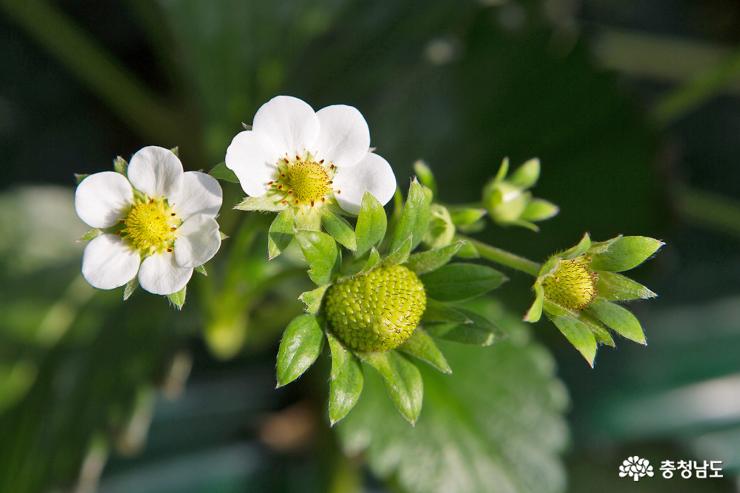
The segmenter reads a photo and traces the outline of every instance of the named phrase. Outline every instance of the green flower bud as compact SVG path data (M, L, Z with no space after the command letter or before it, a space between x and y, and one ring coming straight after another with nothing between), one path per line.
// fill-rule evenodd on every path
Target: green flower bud
M328 290L325 299L326 315L332 332L348 347L355 350L369 352L379 352L391 350L401 345L411 336L419 323L426 307L426 295L424 286L415 273L401 265L394 265L377 268L367 273L338 282Z

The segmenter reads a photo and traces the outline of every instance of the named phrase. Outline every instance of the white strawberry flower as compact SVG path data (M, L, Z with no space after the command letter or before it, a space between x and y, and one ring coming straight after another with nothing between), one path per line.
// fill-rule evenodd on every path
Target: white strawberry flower
M91 285L100 289L113 289L124 285L138 276L140 287L154 294L167 295L179 292L186 286L194 270L212 258L220 248L221 238L218 224L215 219L222 204L222 190L217 181L209 175L199 172L184 172L179 158L171 151L162 147L150 146L137 151L132 157L126 175L111 170L87 176L78 186L75 197L75 205L78 216L91 227L99 229L103 232L90 241L83 252L82 274Z
M368 125L362 115L354 106L332 105L315 112L306 102L291 96L277 96L260 107L254 117L252 128L236 135L227 150L225 164L236 174L244 191L251 197L260 197L270 194L274 196L278 205L302 208L319 206L335 198L341 208L352 214L358 213L364 192L370 192L380 203L385 204L392 198L396 188L396 181L391 167L385 159L371 151Z

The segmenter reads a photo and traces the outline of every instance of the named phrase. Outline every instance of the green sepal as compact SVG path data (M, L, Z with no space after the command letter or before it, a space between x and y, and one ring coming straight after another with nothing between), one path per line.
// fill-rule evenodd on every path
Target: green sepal
M559 208L554 204L546 200L537 198L532 198L525 208L520 218L525 221L541 221L549 219L555 216L559 213Z
M370 252L366 260L366 261L361 270L360 273L364 273L368 272L377 266L381 263L381 256L377 249L373 247Z
M175 147L169 149L175 156L179 157L179 146L175 146Z
M361 256L373 247L379 244L384 238L387 227L387 217L382 205L378 201L371 193L366 192L363 197L357 220L355 232L356 238L356 247L355 254L357 257Z
M417 274L424 274L435 270L447 264L457 253L463 245L462 240L444 247L417 253L409 256L406 266Z
M75 183L78 185L86 178L91 175L87 174L81 174L75 173L74 175L75 179Z
M392 401L399 412L410 424L414 425L418 418L421 411L423 398L423 382L418 368L405 357L396 351L392 350L385 352L363 353L356 353L361 360L375 369L381 375Z
M591 267L595 270L618 272L626 271L637 267L657 252L664 244L662 241L648 237L638 236L621 236L601 244L596 244L591 252L592 256L592 262Z
M505 337L504 332L500 329L492 322L485 317L475 312L462 308L457 308L467 320L462 323L446 323L425 325L427 332L434 337L463 344L481 346L489 346Z
M349 222L345 219L335 214L327 207L325 207L322 212L321 221L325 231L335 239L339 243L346 248L353 251L357 249L357 244L355 232Z
M126 160L121 156L117 156L113 161L113 165L114 171L127 177L127 172L128 164Z
M89 241L103 234L103 230L95 228L88 231L81 237L77 240L81 242L85 241Z
M247 196L238 204L233 208L238 210L247 211L278 212L287 208L288 206L282 203L282 199L274 194L268 193L262 196L256 197Z
M195 272L207 277L208 275L207 271L205 267L205 264L204 264L194 268Z
M449 374L453 372L443 354L437 346L432 337L421 327L417 327L409 339L408 339L397 349L420 360L428 364L443 373Z
M410 236L412 239L411 249L413 250L422 240L427 231L431 217L431 206L432 194L430 190L422 185L415 179L413 179L409 188L408 196L400 216L395 226L390 246L390 251L398 250L402 243Z
M472 322L468 316L462 311L448 304L437 301L432 299L428 299L426 309L422 317L422 322L429 323L451 323L455 324L468 323Z
M583 312L579 313L577 318L582 322L586 324L593 333L598 344L605 345L611 347L616 347L616 343L606 327L598 320L588 315L587 313Z
M309 291L303 292L298 298L305 306L306 312L316 315L319 311L324 297L329 285L324 285Z
M566 316L550 316L549 318L553 323L574 347L586 360L591 367L593 367L597 349L597 344L595 336L587 324L567 314Z
M286 249L294 237L295 233L295 227L294 214L292 209L288 208L276 215L271 224L268 231L268 259L271 260L280 255L284 249Z
M467 241L463 241L463 244L460 249L457 253L457 257L467 259L476 259L480 258L480 254L478 250L471 242Z
M539 226L529 221L521 219L516 220L508 221L508 225L523 227L523 228L528 229L533 232L539 232L540 230Z
M298 242L309 266L308 274L310 279L317 285L322 285L327 284L331 281L332 275L338 262L339 254L336 243L332 237L324 233L317 231L301 231L296 232L295 238Z
M581 239L578 244L571 248L566 250L556 256L565 259L573 259L580 256L584 254L591 248L592 244L589 233L585 233Z
M495 177L494 176L493 182L499 182L505 179L509 169L510 163L509 158L505 157L502 161L500 166Z
M409 259L410 253L412 249L412 239L410 235L405 241L400 244L398 248L388 255L383 261L383 265L396 265L405 263Z
M321 231L322 215L320 208L308 207L303 207L296 209L294 214L295 220L294 222L296 229L304 230L317 231Z
M626 301L638 299L647 299L656 297L658 295L645 286L623 275L617 273L605 271L601 271L598 275L597 284L597 291L600 297L610 301Z
M641 344L646 345L646 340L644 332L638 319L630 311L623 307L614 303L598 298L588 306L587 311L617 333L628 339Z
M444 266L432 272L427 273L420 276L429 297L441 301L455 301L473 298L484 294L498 287L506 281L507 277L500 272L490 267L471 263L453 263Z
M139 283L137 277L135 277L128 282L127 282L124 288L123 297L123 301L127 301L131 297L138 287Z
M317 359L323 347L324 333L315 316L308 314L304 314L293 319L286 328L281 339L276 362L277 380L277 388L284 386L300 377Z
M524 189L528 189L535 185L539 178L540 172L540 161L536 157L527 161L517 168L509 177L507 181L513 185Z
M456 227L466 231L466 227L474 226L480 224L481 220L487 213L486 209L482 208L456 207L447 207L448 210L453 223Z
M364 381L363 372L359 361L353 353L344 347L338 339L328 331L326 335L331 355L331 370L329 384L328 412L331 426L343 419L350 412L357 402L362 392Z
M421 183L425 186L431 191L433 195L437 195L437 187L436 180L431 170L426 163L422 160L417 160L413 165L414 172Z
M182 310L186 300L186 296L187 286L179 291L173 294L167 295L167 298L172 305L178 310Z
M534 323L540 320L542 315L544 300L544 288L540 282L536 282L532 289L535 293L535 299L523 318L523 320L530 323Z
M210 170L208 174L213 177L219 180L228 182L233 183L239 183L239 179L233 171L226 166L225 162L221 162L215 166Z

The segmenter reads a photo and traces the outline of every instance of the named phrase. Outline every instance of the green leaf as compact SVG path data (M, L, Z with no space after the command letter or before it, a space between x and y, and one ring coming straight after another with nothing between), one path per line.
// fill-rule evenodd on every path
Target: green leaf
M445 323L449 322L457 324L464 323L473 323L470 319L463 311L447 304L432 299L428 299L426 308L421 321L428 323Z
M120 156L117 156L114 160L113 165L114 171L123 175L127 177L127 172L128 164L126 160Z
M539 159L535 158L527 161L514 171L507 180L510 184L524 189L528 189L535 185L539 178L540 172L540 163Z
M610 242L605 250L597 252L593 252L591 265L594 270L620 272L632 269L641 264L657 252L664 244L662 241L648 237L638 236L621 236Z
M78 240L82 242L89 241L104 233L103 232L103 231L99 229L95 228L88 231Z
M177 292L166 296L170 302L177 310L181 310L185 304L186 298L186 293L187 287L184 288Z
M393 233L392 240L390 246L390 251L396 251L410 235L412 239L412 250L419 244L426 233L431 217L431 212L430 210L432 195L431 191L414 179L410 185L407 199Z
M533 287L535 294L535 299L523 318L523 320L527 322L534 323L540 320L542 313L543 309L544 297L544 291L543 287L541 283L537 282Z
M315 316L308 314L304 314L293 319L284 331L279 348L276 363L278 388L288 384L300 377L315 361L321 352L323 345L324 333Z
M209 172L209 175L219 180L238 184L239 180L235 173L230 169L226 166L225 162L222 162L213 167Z
M138 281L137 277L132 278L125 286L123 296L123 301L127 301L134 293L138 286Z
M387 226L387 218L383 207L372 194L366 192L363 197L360 211L358 215L356 226L356 246L355 255L359 257L381 242L384 238Z
M238 210L247 211L276 212L282 211L288 207L287 205L282 203L280 197L269 193L259 197L255 197L247 196L238 204L233 208Z
M418 368L402 355L392 350L387 352L357 353L361 360L375 369L383 379L387 390L396 408L405 419L414 426L422 409L423 391L423 382Z
M334 239L328 235L324 233L316 231L298 231L295 236L299 244L309 266L308 274L310 278L315 284L320 285L329 284L335 267L337 263L339 253Z
M386 265L395 265L405 263L409 258L410 252L412 248L412 238L409 236L404 242L400 244L399 248L388 255L382 262Z
M598 275L597 286L597 291L600 297L610 301L626 301L638 299L647 299L656 297L657 294L641 284L623 275L617 273L605 271L601 271Z
M528 203L524 211L521 216L521 219L525 221L541 221L549 219L557 215L560 209L554 204L546 200L537 198L533 198Z
M491 321L487 318L473 311L461 308L458 310L468 319L462 323L453 323L435 324L426 326L428 333L437 338L443 339L462 344L481 346L489 346L500 340L503 336L503 332Z
M437 186L435 178L431 170L423 160L417 160L413 166L414 172L419 180L421 184L427 187L431 191L433 195L437 195Z
M417 327L408 340L397 349L427 363L438 370L443 373L453 373L444 356L437 346L432 338L423 328Z
M342 446L350 456L363 455L373 473L382 479L392 478L401 491L436 493L499 492L518 493L559 493L565 491L565 473L558 456L567 443L567 427L562 415L568 401L563 386L556 378L554 361L544 347L528 340L526 328L513 316L499 319L500 325L513 328L511 337L489 348L472 348L444 342L438 342L455 373L450 377L425 366L420 367L425 387L424 410L415 427L411 428L397 416L393 407L384 397L383 383L373 372L366 372L364 395L353 411L337 428Z
M550 318L553 323L586 360L591 367L593 367L597 349L597 345L595 337L593 333L585 323L571 316L567 315L565 316L551 316Z
M294 216L292 209L288 208L276 215L269 228L268 233L268 259L271 260L280 255L284 249L288 247L295 235Z
M360 363L353 353L345 348L330 332L326 333L331 354L331 366L329 396L329 418L332 426L344 418L357 403L362 392L364 379Z
M639 320L627 309L614 303L598 298L589 305L587 311L593 315L610 328L619 334L628 339L641 344L646 344L645 336Z
M459 241L444 247L414 254L409 257L407 263L407 267L418 274L424 274L436 270L449 262L457 253L463 245L463 241Z
M435 271L422 275L421 279L425 286L428 296L440 301L452 301L468 299L481 295L498 287L507 280L506 276L491 267L468 263L454 263L443 266Z
M321 220L325 230L339 243L350 250L356 250L357 246L356 236L354 231L348 221L330 211L328 207L324 207L323 210Z
M298 299L304 303L307 312L311 314L316 314L319 312L323 298L329 285L324 285L310 291L307 291L301 294Z

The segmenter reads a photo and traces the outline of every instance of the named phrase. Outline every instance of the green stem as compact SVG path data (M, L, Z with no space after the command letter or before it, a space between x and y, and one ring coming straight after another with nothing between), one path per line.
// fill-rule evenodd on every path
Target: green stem
M528 259L499 248L495 247L474 239L460 235L457 235L459 239L467 241L475 247L481 257L487 260L536 277L538 275L541 265Z
M181 123L174 112L161 104L159 100L130 73L57 7L44 0L0 0L0 8L35 40L110 106L112 110L134 130L147 137L172 143L177 141L182 132L177 128Z
M708 192L693 190L685 187L678 192L677 206L681 215L689 222L696 225L735 236L740 238L740 202Z

